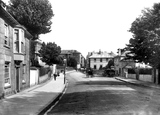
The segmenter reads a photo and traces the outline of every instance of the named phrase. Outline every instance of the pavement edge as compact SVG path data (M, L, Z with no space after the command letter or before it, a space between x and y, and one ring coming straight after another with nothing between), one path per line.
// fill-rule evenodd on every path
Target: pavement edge
M43 108L41 108L43 109L39 111L39 113L38 111L36 115L44 115L47 111L48 110L59 100L60 100L61 97L65 91L67 87L68 82L67 81L66 79L65 85L60 93L58 94L57 95L54 99L53 97L53 101L52 99L51 102L50 102Z
M139 86L152 88L156 88L157 89L156 87L147 85L134 82L128 81L125 80L117 77L115 77L115 79L128 83L132 84L133 85Z

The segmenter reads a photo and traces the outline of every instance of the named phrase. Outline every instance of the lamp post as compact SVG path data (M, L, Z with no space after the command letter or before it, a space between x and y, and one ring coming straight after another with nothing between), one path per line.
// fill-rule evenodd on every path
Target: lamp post
M62 60L64 61L64 85L65 83L65 78L66 66L66 59Z

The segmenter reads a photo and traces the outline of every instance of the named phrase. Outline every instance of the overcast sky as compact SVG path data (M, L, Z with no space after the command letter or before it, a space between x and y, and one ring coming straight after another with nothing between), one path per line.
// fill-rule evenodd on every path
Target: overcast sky
M118 48L124 48L125 46L129 41L129 39L133 36L128 31L131 26L131 23L141 14L141 10L142 10L147 7L152 7L154 3L160 2L160 0L48 0L52 3L53 11L55 15L52 20L53 24L52 25L52 30L50 33L43 35L39 36L41 40L47 42L54 42L58 45L61 46L62 50L65 49L73 49L77 50L83 54L85 56L86 56L88 52L95 51L99 51L100 48L103 51L108 51L108 52L112 51L116 53ZM8 0L3 0L6 1Z

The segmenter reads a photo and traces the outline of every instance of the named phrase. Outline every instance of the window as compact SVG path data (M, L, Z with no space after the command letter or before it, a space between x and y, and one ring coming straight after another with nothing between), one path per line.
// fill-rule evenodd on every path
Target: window
M95 57L94 62L96 62L96 58Z
M95 64L94 67L95 70L97 68Z
M15 29L14 32L14 52L19 52L19 33L18 29Z
M24 35L24 31L20 29L14 29L14 52L17 53L25 53L25 42Z
M102 62L102 58L100 58L100 62Z
M24 32L25 31L21 30L21 53L25 53L25 48L24 41L25 43L24 36Z
M9 62L5 62L5 76L4 74L5 78L5 87L9 86L10 84L10 63Z
M4 44L7 46L11 45L9 43L9 27L6 23L5 26L5 35Z
M102 65L100 65L99 69L102 69Z

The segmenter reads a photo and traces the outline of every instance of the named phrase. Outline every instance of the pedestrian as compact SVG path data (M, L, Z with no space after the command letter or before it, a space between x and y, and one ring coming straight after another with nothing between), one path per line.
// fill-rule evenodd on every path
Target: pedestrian
M60 76L60 72L58 70L57 72L57 76L59 77Z
M56 79L57 75L55 73L54 75L54 79L56 82Z

